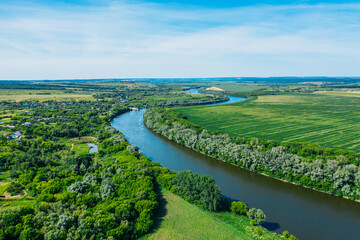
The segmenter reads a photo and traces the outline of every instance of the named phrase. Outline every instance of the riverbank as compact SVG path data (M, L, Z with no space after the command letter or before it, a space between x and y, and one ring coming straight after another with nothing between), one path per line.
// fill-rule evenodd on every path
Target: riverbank
M163 166L175 171L189 170L213 177L225 196L233 200L243 201L251 207L261 208L267 214L267 222L263 225L268 229L281 234L284 230L288 230L300 239L355 239L360 233L360 204L340 198L335 198L327 194L324 194L292 184L288 184L278 180L240 168L222 161L218 161L171 141L164 137L153 133L145 127L142 116L145 110L127 112L113 120L111 125L123 133L130 143L138 146L143 153L153 161L158 162Z
M344 199L360 203L360 200L354 200L349 198L345 196L341 196L334 195L324 191L317 189L301 185L295 182L288 181L284 179L278 178L264 173L253 171L250 170L241 166L226 161L218 158L216 158L201 151L196 151L193 149L189 147L182 145L181 145L191 150L192 151L199 153L214 160L222 162L226 164L228 164L252 173L258 174L286 183L300 187L311 190L316 191L316 192L326 194L330 196ZM144 121L144 123L145 127L154 134L159 136L160 137L164 137L167 139L169 139L160 134L147 126Z
M301 186L319 191L327 192L332 195L335 194L340 197L346 197L352 200L359 200L359 196L354 194L358 194L359 189L355 180L359 171L357 166L350 164L342 166L337 162L333 160L322 162L318 160L314 161L306 161L296 154L288 153L286 148L273 142L269 142L271 147L264 146L266 140L260 143L260 139L249 138L247 139L243 138L239 144L238 139L233 139L221 132L211 133L202 127L188 121L180 114L168 109L153 108L144 113L144 124L152 130L191 149L204 153L214 158L218 158L234 165L242 167L256 173L261 173L268 176Z

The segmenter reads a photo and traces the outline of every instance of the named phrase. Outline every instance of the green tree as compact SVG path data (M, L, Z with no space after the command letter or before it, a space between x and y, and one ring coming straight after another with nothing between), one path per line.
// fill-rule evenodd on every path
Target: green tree
M245 203L241 202L232 202L231 205L230 210L235 213L241 215L246 215L246 213L247 213L249 209L247 205Z
M253 220L253 223L258 224L260 224L264 222L266 218L266 216L261 209L259 209L251 208L247 213L248 218L251 220Z

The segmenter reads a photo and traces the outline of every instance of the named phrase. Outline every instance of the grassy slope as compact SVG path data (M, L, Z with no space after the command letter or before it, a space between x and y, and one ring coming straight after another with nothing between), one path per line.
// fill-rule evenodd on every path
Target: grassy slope
M227 105L217 106L207 106L180 108L175 109L179 112L188 117L189 120L211 130L219 130L234 136L257 137L273 140L283 141L312 142L324 146L355 150L360 152L360 142L358 141L360 133L360 98L317 94L287 95L261 96L256 100L249 101Z
M280 239L279 236L266 231L262 228L249 226L249 220L245 217L236 215L229 213L213 213L205 211L189 203L177 196L167 191L163 191L163 199L160 204L161 204L157 222L155 229L153 232L141 238L143 240L147 239L151 240L158 239L226 239L241 239L245 240L250 239ZM257 234L258 237L253 238L248 235L253 235Z

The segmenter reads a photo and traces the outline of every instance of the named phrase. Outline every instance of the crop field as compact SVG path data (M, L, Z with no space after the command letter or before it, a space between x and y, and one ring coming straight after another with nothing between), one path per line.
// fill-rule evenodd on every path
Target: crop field
M316 94L329 95L337 96L354 97L360 97L360 91L320 91L316 92Z
M232 136L253 137L258 137L271 140L301 142L310 142L319 144L322 146L339 148L360 151L360 97L336 96L329 94L302 94L300 95L283 95L261 96L256 99L250 99L244 102L225 105L178 108L175 110L187 116L190 121L200 125L210 130L219 130Z
M214 82L209 84L209 85L220 88L226 91L231 92L249 92L261 89L281 90L280 89L286 90L298 87L304 87L308 86L303 84L289 83L284 83L254 82L240 82L228 81L226 82Z
M263 82L241 81L204 81L198 82L194 81L196 82L176 83L171 84L174 85L180 85L190 87L212 87L212 86L223 89L224 90L230 92L248 92L261 89L270 89L274 90L283 89L290 89L298 87L303 87L307 86L306 84L288 83L281 83Z

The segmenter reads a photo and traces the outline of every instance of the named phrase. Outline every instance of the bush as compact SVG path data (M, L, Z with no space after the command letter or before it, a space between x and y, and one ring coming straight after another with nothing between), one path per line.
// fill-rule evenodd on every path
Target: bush
M266 218L266 216L261 209L257 209L254 208L250 209L247 213L247 215L249 219L254 221L255 224L260 224L264 222ZM250 222L251 224L251 221Z
M230 210L235 213L241 215L246 215L246 213L247 213L249 209L247 205L245 203L241 202L232 202L231 205Z
M283 237L288 238L290 237L290 233L288 231L284 231L282 234Z
M257 225L256 221L252 219L250 221L250 225L254 226Z
M78 182L77 182L68 187L67 191L68 190L70 192L74 192L85 193L86 191L90 186L90 184L86 182L82 182L80 181Z
M289 235L291 236L287 239L294 240L298 240L298 238L297 238L293 235Z
M295 236L290 234L288 231L284 231L282 234L282 238L283 237L287 239L294 240L298 240Z

